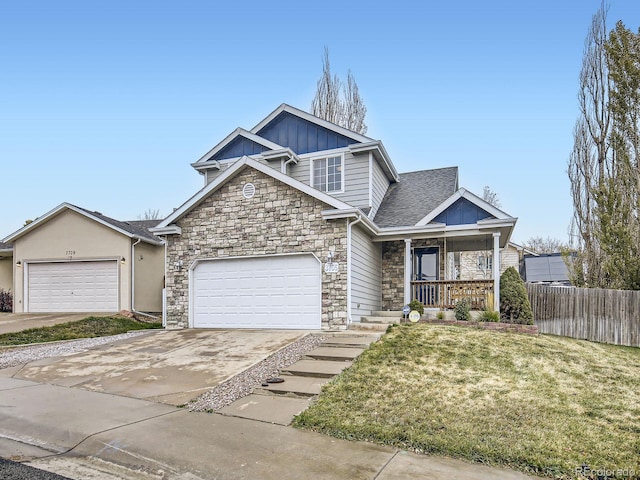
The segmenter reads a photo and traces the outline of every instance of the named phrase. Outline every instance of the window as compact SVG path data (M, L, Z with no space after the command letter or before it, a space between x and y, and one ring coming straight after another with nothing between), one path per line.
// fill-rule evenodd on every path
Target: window
M478 269L482 271L490 271L492 268L492 254L489 254L485 255L479 255L478 258Z
M343 172L343 156L336 156L334 157L330 157L318 159L314 159L312 162L312 183L314 188L324 192L338 192L342 190Z

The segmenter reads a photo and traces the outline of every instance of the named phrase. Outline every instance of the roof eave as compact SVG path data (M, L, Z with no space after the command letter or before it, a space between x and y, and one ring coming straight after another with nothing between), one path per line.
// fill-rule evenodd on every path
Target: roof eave
M399 176L384 146L381 141L376 140L365 143L353 144L348 146L351 153L355 155L359 153L372 152L383 168L383 169L388 176L390 180L397 182L399 181Z

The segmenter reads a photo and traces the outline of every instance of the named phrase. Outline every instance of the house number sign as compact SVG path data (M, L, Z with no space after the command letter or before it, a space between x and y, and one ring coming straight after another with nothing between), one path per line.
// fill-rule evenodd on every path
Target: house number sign
M325 263L324 267L325 273L338 273L339 271L339 264L335 262L327 262L329 263Z

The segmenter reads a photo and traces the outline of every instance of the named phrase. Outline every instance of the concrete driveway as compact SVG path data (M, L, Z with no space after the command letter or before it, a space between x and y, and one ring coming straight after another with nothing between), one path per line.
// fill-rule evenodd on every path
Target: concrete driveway
M29 363L13 374L13 378L48 384L71 387L174 405L184 404L232 376L242 371L303 336L305 331L253 330L203 330L188 329L169 331L151 331L147 334L93 348L84 352L68 356L50 358Z
M102 316L115 315L115 313L0 313L0 334L15 332L28 329L54 325L64 323L81 320L90 316Z

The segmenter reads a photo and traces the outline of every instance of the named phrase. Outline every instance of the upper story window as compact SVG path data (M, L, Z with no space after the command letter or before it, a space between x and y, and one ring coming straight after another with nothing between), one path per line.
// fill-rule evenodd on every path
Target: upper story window
M324 192L339 192L343 190L343 174L344 168L343 155L329 157L312 159L312 184L314 188Z

